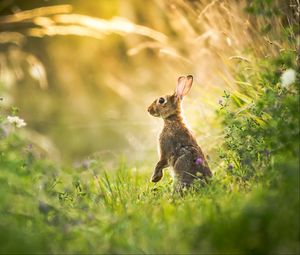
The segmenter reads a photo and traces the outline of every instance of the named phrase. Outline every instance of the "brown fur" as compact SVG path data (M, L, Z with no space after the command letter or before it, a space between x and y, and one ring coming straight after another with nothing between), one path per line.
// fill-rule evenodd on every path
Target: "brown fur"
M159 149L160 159L156 166L151 179L152 182L158 182L163 176L163 169L169 166L173 169L176 181L177 180L180 188L181 187L189 186L194 180L199 178L205 180L212 175L210 169L200 148L192 134L184 123L181 113L181 104L182 98L190 89L192 81L192 76L180 77L178 81L177 90L180 85L180 79L185 78L184 82L188 83L189 88L179 88L179 92L177 91L172 95L168 95L163 97L166 102L162 104L159 103L159 99L157 99L149 106L148 111L152 116L164 118L164 126L159 138Z

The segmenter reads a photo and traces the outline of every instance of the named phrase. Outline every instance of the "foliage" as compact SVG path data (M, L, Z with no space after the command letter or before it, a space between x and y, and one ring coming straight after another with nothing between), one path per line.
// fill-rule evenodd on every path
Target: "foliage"
M243 63L243 68L254 70L246 72L246 77L242 72L239 76L237 81L244 86L241 89L242 94L235 94L229 95L226 91L220 113L224 117L225 135L225 146L221 155L227 162L229 170L233 175L248 179L258 174L262 174L268 169L272 159L283 153L290 159L295 160L299 154L299 148L298 144L299 136L299 124L298 120L299 108L298 93L299 95L299 86L295 87L295 82L287 88L283 87L280 83L280 77L278 73L279 68L285 69L292 68L296 69L295 56L290 53L282 53L279 57L271 61L259 63L255 69L247 67ZM265 71L262 73L256 71L257 69ZM251 97L251 95L255 95L257 99Z

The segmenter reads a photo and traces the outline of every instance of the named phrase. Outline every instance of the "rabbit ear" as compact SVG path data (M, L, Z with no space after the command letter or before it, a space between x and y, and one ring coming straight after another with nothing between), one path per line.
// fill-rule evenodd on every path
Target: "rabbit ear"
M175 91L176 96L180 98L181 99L190 91L193 81L193 77L192 75L188 75L187 77L182 76L178 78L178 83L176 89L176 93Z

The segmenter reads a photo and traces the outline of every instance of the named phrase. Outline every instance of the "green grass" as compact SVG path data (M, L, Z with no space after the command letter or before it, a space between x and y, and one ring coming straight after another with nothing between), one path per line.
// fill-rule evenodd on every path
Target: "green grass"
M89 168L67 169L62 170L43 160L36 158L15 136L6 140L10 153L2 153L1 161L0 192L1 200L0 229L1 253L35 253L39 252L54 253L179 253L243 253L247 252L256 254L295 253L298 248L298 219L299 203L297 193L299 185L296 172L297 162L292 161L284 167L285 172L275 178L271 184L266 181L249 181L246 186L222 169L217 170L209 186L192 189L182 196L172 193L171 177L167 174L158 186L149 182L150 167L128 167L122 162L116 170L106 170L98 166L96 161ZM279 169L276 167L267 174L270 176ZM21 146L22 149L14 150L13 146Z

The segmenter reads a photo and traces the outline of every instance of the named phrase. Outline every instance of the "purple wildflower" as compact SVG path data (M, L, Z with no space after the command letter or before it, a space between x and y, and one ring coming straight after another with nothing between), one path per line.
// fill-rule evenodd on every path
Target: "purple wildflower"
M40 213L47 214L48 214L49 210L50 212L50 207L44 202L43 201L39 201L38 210L39 208Z
M196 165L202 165L203 161L203 159L199 157L199 159L198 157L195 161Z
M267 157L271 155L271 151L267 149L263 152L265 152L265 154Z
M228 170L231 170L235 167L234 166L231 162L228 166Z

